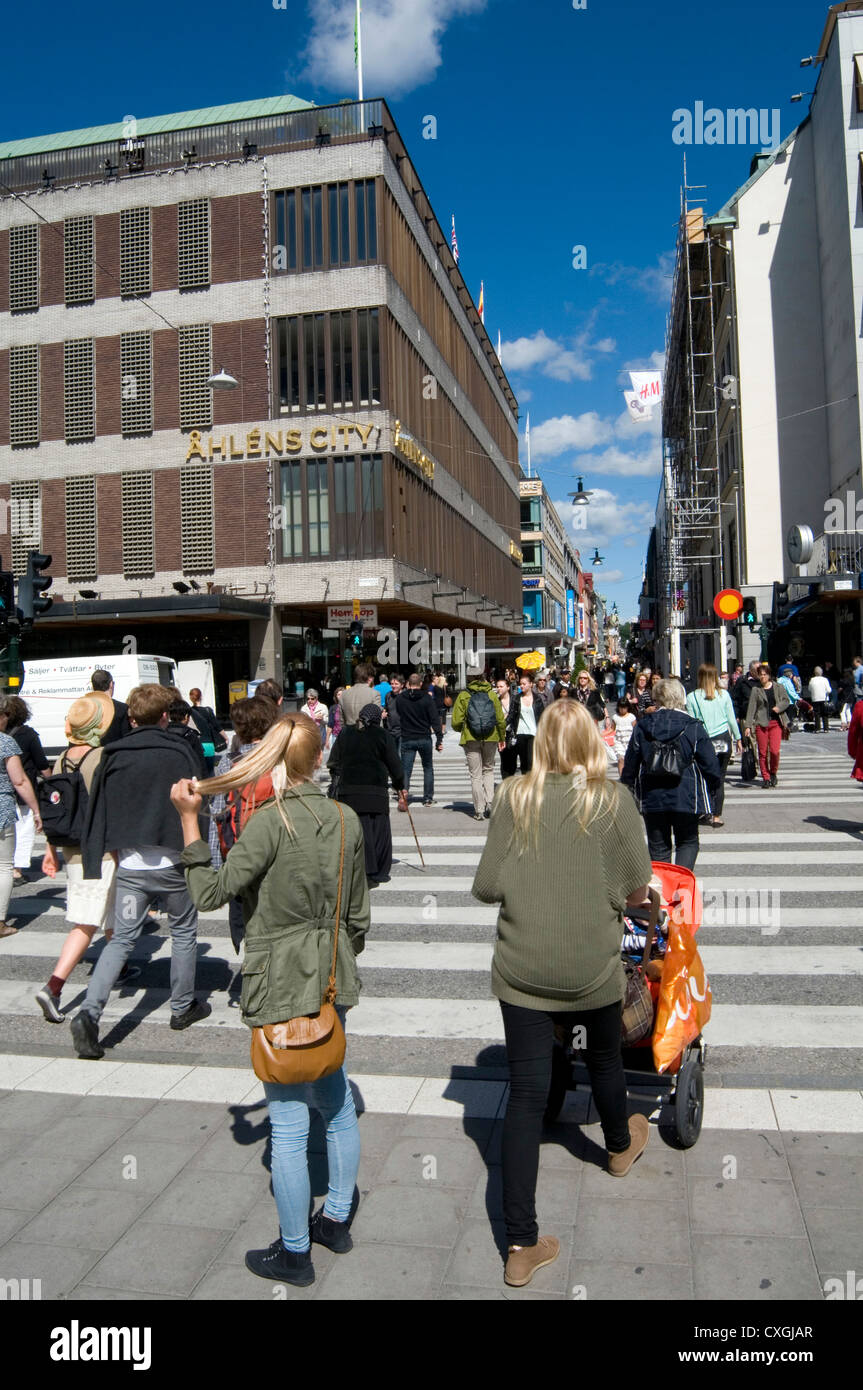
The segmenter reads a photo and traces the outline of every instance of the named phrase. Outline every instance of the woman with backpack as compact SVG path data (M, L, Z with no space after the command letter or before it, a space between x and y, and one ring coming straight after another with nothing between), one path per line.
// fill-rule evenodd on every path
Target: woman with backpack
M660 679L653 688L652 699L656 709L636 723L625 758L620 781L632 791L644 820L651 861L672 863L672 840L676 864L693 871L699 848L698 826L700 817L713 814L712 798L721 786L720 768L712 742L701 722L687 713L685 689L677 679Z
M741 735L729 693L719 685L717 668L712 663L704 663L698 669L698 688L686 697L686 711L703 724L710 738L719 763L721 781L713 799L713 814L705 817L705 822L716 827L723 827L722 815L725 777L732 750L732 741L736 744L738 755L742 750Z
M625 987L620 955L623 909L645 903L652 870L638 816L628 794L608 779L606 750L594 720L579 702L563 699L545 711L538 727L532 771L501 784L472 892L480 902L500 904L491 978L492 992L500 1001L510 1083L502 1140L503 1207L508 1247L504 1281L514 1287L527 1286L536 1271L557 1259L561 1245L554 1236L540 1236L535 1209L542 1123L551 1081L556 1026L569 1038L579 1028L608 1156L608 1170L613 1178L624 1178L647 1145L650 1129L645 1115L628 1116L626 1081L621 1054L621 1004Z
M314 1015L322 1009L322 995L335 953L335 1006L340 1018L360 1000L356 957L362 949L370 918L363 832L354 811L326 798L313 778L322 761L320 733L315 721L292 711L277 721L258 745L223 776L198 784L182 779L171 788L171 801L180 816L185 847L182 855L189 891L200 912L210 913L239 895L244 906L246 939L241 1006L243 1022L252 1030ZM359 1127L345 1065L313 1082L264 1082L272 1132L272 1184L281 1228L270 1248L246 1252L246 1267L260 1277L303 1288L315 1282L310 1245L315 1242L340 1255L352 1249L350 1231L360 1153ZM202 793L229 793L267 776L272 782L274 796L254 812L220 871L212 869L208 848L200 839L198 819ZM310 1221L311 1193L308 1148L311 1109L324 1118L330 1186L325 1203Z
M452 709L452 727L456 732L461 731L460 746L464 748L470 778L475 821L490 818L494 789L494 771L495 751L506 749L506 720L499 696L484 676L483 668L476 667L467 669L468 685L458 694Z
M102 856L100 879L84 879L82 841L63 837L63 830L55 840L49 823L45 829L55 843L49 842L42 863L42 872L54 879L60 866L58 851L62 853L67 879L66 917L71 926L54 968L46 984L34 996L47 1022L61 1024L66 1018L59 1008L63 986L84 955L99 927L110 940L114 915L116 853L109 851ZM73 814L70 796L69 811L81 825L86 815L86 802L102 756L101 740L116 716L113 703L108 693L93 691L71 704L64 727L69 746L53 765L52 776L72 778L76 785L75 799L81 803ZM42 783L41 793L51 806L61 807L63 799L53 802L59 787ZM127 966L120 979L128 980L140 974L140 967Z

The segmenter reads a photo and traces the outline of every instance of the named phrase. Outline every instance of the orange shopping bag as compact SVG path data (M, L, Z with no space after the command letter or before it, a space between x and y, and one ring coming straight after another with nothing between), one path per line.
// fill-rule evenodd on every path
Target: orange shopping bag
M712 991L693 936L684 928L671 920L652 1041L653 1057L657 1072L662 1073L698 1035L710 1018L712 1006Z

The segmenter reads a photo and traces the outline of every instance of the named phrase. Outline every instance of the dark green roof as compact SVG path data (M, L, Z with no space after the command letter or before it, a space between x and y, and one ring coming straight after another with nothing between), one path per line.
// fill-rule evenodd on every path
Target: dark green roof
M139 137L218 124L269 117L314 107L314 103L289 95L257 100L231 103L220 106L146 118L136 119L136 130ZM125 120L100 126L16 140L0 143L0 158L14 158L85 146L119 141L126 136Z

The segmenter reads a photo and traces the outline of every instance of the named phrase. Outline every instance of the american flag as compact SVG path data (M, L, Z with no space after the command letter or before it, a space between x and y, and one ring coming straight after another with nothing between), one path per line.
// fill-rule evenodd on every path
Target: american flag
M458 264L459 258L459 253L454 218L454 213L452 216L452 225L451 240L452 252L455 263Z

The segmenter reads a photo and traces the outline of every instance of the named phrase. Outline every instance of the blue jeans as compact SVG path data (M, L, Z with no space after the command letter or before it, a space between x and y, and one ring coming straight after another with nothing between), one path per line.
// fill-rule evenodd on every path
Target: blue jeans
M415 760L415 754L419 754L423 769L423 801L432 801L434 794L433 754L431 735L418 739L401 738L401 757L406 791L409 791L411 778Z
M301 1252L310 1248L309 1221L311 1194L307 1152L310 1124L310 1108L319 1111L326 1124L328 1175L328 1193L324 1207L325 1216L343 1223L349 1216L358 1172L360 1153L359 1127L352 1094L345 1067L318 1082L292 1085L264 1083L272 1131L272 1180L283 1245L288 1251Z

